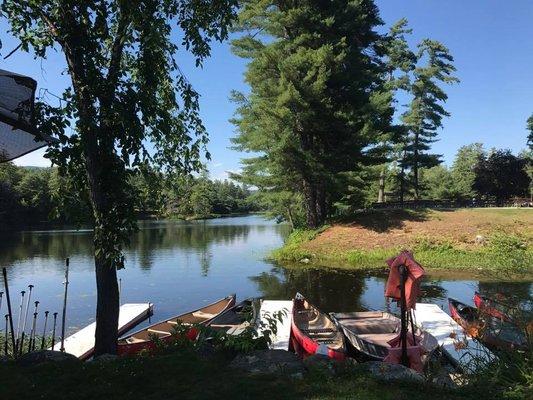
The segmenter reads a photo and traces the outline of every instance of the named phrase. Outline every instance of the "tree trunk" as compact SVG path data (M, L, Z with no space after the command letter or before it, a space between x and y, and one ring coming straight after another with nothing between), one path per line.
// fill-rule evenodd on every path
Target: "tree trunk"
M418 149L418 143L419 137L418 133L415 133L414 148L413 167L414 187L415 195L414 193L415 200L419 200L419 170Z
M109 265L109 263L99 257L95 257L97 292L96 329L95 336L95 356L106 354L117 354L117 346L118 332L117 332L119 312L119 294L116 269L114 265Z
M317 222L318 226L323 225L327 217L327 213L326 190L325 185L322 181L317 185L316 194L316 200L317 218Z
M380 173L379 182L378 198L377 202L379 203L383 203L384 201L385 180L385 169L383 168Z
M317 209L316 204L317 206L316 190L315 186L307 179L303 179L302 186L303 186L304 202L305 202L306 218L307 227L313 229L317 228L319 226L318 222Z

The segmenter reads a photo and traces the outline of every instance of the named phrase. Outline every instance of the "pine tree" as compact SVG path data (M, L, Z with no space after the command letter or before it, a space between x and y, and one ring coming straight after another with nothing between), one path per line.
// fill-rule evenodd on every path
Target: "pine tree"
M395 95L398 90L408 90L410 81L409 73L415 68L416 56L409 46L406 39L406 35L411 34L412 30L407 27L408 23L406 19L402 18L390 28L389 32L384 41L385 55L385 89L388 99L392 107L396 102ZM405 130L403 126L394 126L386 139L383 143L383 150L387 155L389 160L397 146L405 135ZM383 202L384 198L385 184L387 167L389 163L387 161L382 167L379 179L378 202Z
M436 142L437 131L442 125L442 118L450 115L444 108L442 104L446 101L448 96L438 83L450 84L460 81L451 74L456 70L452 63L453 59L446 47L437 41L425 39L418 46L418 52L417 56L419 61L425 61L426 65L416 67L414 71L414 79L410 90L413 97L408 110L403 115L402 119L410 133L408 142L405 148L405 156L402 162L403 167L411 168L415 198L418 199L420 194L419 175L419 169L423 167L430 168L441 163L439 155L429 153L431 143Z
M257 187L273 199L277 197L287 199L287 195L303 198L307 227L315 227L323 223L334 201L339 197L337 181L340 174L353 169L358 163L372 160L372 154L366 151L380 141L382 133L389 130L391 115L390 105L371 95L381 86L382 71L380 60L381 50L378 45L382 37L373 29L381 23L376 6L371 0L353 2L342 0L323 2L317 0L264 2L257 0L248 0L243 3L239 17L240 27L245 32L241 38L233 41L233 51L239 56L250 59L245 77L250 87L250 95L235 93L232 98L240 104L233 122L237 127L237 135L233 140L236 149L256 153L254 157L243 160L242 174L236 176L240 181Z
M533 151L533 114L531 114L527 120L527 130L529 131L529 135L527 137L527 145L528 145L530 150Z

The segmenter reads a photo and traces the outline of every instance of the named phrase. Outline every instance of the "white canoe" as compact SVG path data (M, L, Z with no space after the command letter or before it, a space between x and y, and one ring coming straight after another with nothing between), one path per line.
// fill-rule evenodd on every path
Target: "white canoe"
M453 319L436 304L421 303L417 303L414 311L416 324L422 329L426 331L435 337L445 353L458 365L469 371L473 371L479 367L487 363L495 357L491 351L477 341L466 335L462 327L456 323Z
M83 360L89 358L92 354L94 350L95 340L96 323L92 323L74 334L66 338L64 342L65 352L72 354ZM153 312L153 303L141 303L139 304L125 304L120 307L119 311L118 332L118 337L131 329L150 316ZM59 351L61 347L61 340L54 345L53 350Z
M276 325L277 331L275 335L271 333L271 338L272 342L270 346L271 349L289 350L289 346L292 314L293 302L291 301L277 300L262 300L260 308L259 316L261 323L258 329L259 333L270 328L269 323L269 319L273 319L280 311L282 315L281 321L276 319Z

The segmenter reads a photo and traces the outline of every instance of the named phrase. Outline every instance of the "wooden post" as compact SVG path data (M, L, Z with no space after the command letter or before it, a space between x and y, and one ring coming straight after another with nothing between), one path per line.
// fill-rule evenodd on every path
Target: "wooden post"
M409 362L407 352L407 331L408 327L407 322L407 310L405 288L405 284L407 276L407 270L405 266L401 265L399 269L401 277L400 288L400 292L401 298L400 302L401 306L401 331L400 336L402 353L401 354L401 362L403 366L409 367Z
M13 352L16 354L16 346L14 333L13 322L13 316L11 306L10 296L9 291L6 268L4 266L3 270L3 274L4 284L6 296L6 300L8 308L9 322L10 326ZM7 338L6 336L6 340L7 342Z

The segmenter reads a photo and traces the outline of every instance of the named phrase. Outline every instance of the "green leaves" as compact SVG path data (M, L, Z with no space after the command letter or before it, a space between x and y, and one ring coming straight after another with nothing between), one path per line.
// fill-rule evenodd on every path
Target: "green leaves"
M232 0L134 0L130 1L88 0L25 0L3 0L2 5L3 14L10 24L10 33L21 41L23 50L33 52L36 57L44 57L51 48L63 52L72 85L63 94L59 105L46 104L42 99L37 105L37 128L59 139L59 143L48 149L47 155L73 183L73 190L87 195L90 200L95 230L95 257L107 265L123 266L122 249L135 225L134 204L129 177L133 170L142 171L150 164L168 171L186 173L200 169L202 154L209 158L206 148L208 136L199 116L199 95L179 69L177 59L181 49L190 51L195 57L198 67L210 53L211 40L225 40L231 22L235 15L236 2ZM178 28L183 41L177 44L174 39Z
M337 181L343 172L352 170L365 156L365 151L374 147L379 140L380 130L389 125L392 114L389 104L371 100L374 89L380 85L382 72L377 54L379 36L373 28L381 22L373 1L350 2L336 1L326 4L314 1L307 1L292 4L259 0L244 1L239 14L238 26L244 35L232 41L232 49L235 54L250 60L245 78L250 87L250 95L235 94L233 98L238 104L236 116L232 121L239 130L232 143L240 150L258 153L243 161L243 171L237 179L260 188L258 196L279 215L297 225L301 223L300 214L305 209L307 224L321 223L339 196Z

